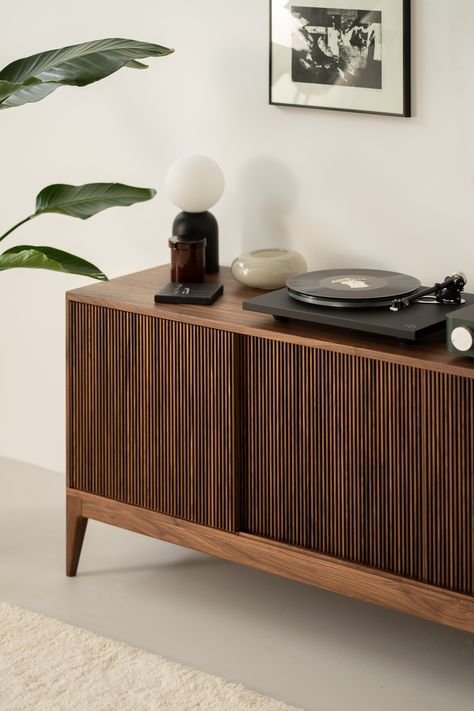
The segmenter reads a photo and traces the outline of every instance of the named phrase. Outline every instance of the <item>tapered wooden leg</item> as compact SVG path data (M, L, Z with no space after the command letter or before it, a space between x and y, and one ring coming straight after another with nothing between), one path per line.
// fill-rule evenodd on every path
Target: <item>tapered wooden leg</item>
M88 519L82 516L82 502L79 497L72 495L67 495L66 504L66 572L67 576L72 577L76 575Z

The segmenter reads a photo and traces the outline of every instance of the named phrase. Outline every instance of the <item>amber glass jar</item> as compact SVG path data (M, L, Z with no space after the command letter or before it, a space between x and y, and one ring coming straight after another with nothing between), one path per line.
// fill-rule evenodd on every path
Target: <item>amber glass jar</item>
M199 238L172 237L169 241L169 245L171 250L171 281L174 283L203 283L205 279L205 256L206 238Z

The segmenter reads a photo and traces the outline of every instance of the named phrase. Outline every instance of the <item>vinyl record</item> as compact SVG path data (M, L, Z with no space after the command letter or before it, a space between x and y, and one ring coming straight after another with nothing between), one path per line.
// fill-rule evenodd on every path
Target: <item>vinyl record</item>
M394 299L412 294L420 288L421 284L418 279L403 274L385 271L358 269L337 269L306 273L291 279L287 282L288 292L293 298L307 303L319 305L346 308L369 308L390 305Z

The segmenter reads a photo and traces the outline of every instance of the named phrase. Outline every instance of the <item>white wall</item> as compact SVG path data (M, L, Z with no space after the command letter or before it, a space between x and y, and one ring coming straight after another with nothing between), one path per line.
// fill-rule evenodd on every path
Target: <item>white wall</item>
M227 179L226 194L214 211L220 222L222 263L227 264L247 246L292 245L305 254L312 269L349 265L398 269L432 282L461 267L474 280L472 233L474 223L472 126L474 113L473 45L474 5L471 0L414 0L414 119L403 119L275 107L267 105L268 0L183 0L144 0L132 4L119 0L86 0L72 5L61 0L18 0L2 13L0 64L42 50L106 36L131 37L176 47L175 56L151 61L148 71L123 70L104 81L84 89L63 88L40 104L0 112L0 232L33 211L34 197L41 188L52 182L118 181L157 188L160 195L151 203L105 212L87 222L49 215L25 226L6 244L27 243L49 244L80 253L114 276L151 266L168 260L167 239L175 210L162 190L168 165L179 156L197 151L212 156L221 164ZM64 291L86 283L82 278L19 270L0 273L0 454L63 471L64 449Z

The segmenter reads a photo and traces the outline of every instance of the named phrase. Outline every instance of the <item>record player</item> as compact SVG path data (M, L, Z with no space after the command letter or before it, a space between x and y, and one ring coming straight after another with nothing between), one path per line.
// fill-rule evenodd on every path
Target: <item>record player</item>
M431 287L423 287L418 279L404 274L386 271L358 269L341 269L306 273L290 279L285 288L244 301L243 309L268 314L281 321L293 319L312 323L339 327L379 335L394 337L403 341L414 342L444 328L447 315L467 304L474 304L474 295L465 293L466 277L460 272Z

